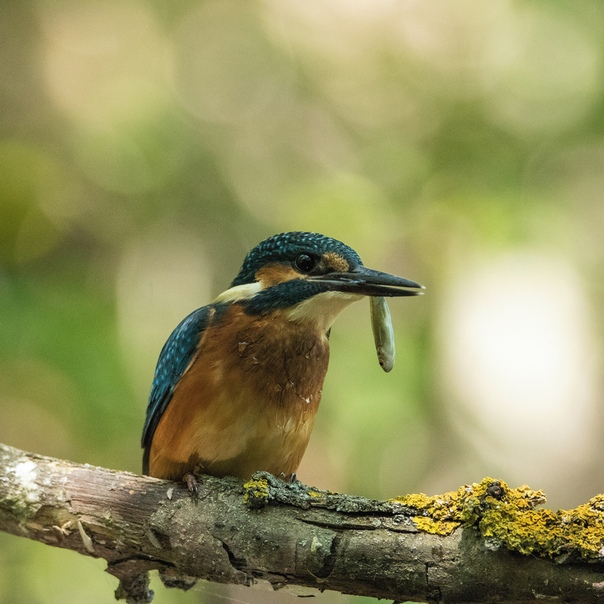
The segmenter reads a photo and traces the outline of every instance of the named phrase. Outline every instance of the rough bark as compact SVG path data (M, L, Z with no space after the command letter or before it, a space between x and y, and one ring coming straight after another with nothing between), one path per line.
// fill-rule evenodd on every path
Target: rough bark
M491 478L439 497L409 496L387 502L319 491L297 482L290 484L261 472L245 485L237 479L204 477L196 499L181 484L35 455L0 444L0 530L107 560L109 572L121 580L115 596L131 602L149 602L148 571L158 570L166 584L187 589L199 578L217 582L251 585L263 578L276 588L293 585L401 601L456 602L603 602L604 598L604 498L598 497L569 513L535 509L543 500L542 494L525 488L513 489Z

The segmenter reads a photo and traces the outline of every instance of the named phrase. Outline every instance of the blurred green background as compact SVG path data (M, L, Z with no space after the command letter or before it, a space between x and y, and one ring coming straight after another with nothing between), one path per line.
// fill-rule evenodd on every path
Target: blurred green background
M546 490L551 507L571 507L604 490L602 384L604 221L604 4L596 0L557 1L387 0L151 2L41 1L1 2L0 8L0 442L49 455L131 471L140 470L139 438L153 369L162 344L180 319L228 287L247 251L265 237L286 230L314 230L341 239L357 250L367 265L416 280L428 286L425 297L391 302L398 356L392 374L382 373L373 348L367 302L356 303L338 320L332 334L332 358L316 428L298 476L321 488L385 498L416 491L443 492L488 475ZM18 603L112 602L115 583L99 562L0 533L0 602ZM291 594L200 584L189 593L169 592L155 579L156 603L295 602ZM316 600L325 604L370 601L325 593Z

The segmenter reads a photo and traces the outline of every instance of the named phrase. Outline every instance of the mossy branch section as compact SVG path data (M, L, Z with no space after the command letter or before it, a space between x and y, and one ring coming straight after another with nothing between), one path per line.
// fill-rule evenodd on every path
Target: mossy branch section
M321 491L296 482L289 484L262 472L248 482L203 477L198 497L193 499L183 485L35 455L0 444L0 530L107 560L108 570L120 580L115 596L131 603L149 602L148 572L157 569L166 585L187 589L198 579L248 585L267 580L274 588L325 589L398 601L457 602L604 602L604 498L599 495L575 510L554 512L543 508L543 493L526 488L510 489L504 482L488 479L439 496L409 495L384 502Z

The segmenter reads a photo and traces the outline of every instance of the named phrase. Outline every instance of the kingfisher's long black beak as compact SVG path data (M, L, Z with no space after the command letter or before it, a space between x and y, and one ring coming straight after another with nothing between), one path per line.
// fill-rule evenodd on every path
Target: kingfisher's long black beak
M309 277L309 280L321 282L327 286L329 290L369 296L400 297L421 295L425 287L408 279L360 266L349 272L331 273L324 275Z

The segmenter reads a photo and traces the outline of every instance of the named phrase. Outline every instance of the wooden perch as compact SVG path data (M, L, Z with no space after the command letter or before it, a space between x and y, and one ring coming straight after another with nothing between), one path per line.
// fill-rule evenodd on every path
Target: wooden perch
M131 603L149 602L148 571L157 569L166 585L188 589L199 579L227 583L251 585L263 578L275 588L302 586L399 601L458 602L604 602L604 496L599 496L575 510L554 512L536 507L544 502L543 494L526 488L510 489L502 482L487 479L441 496L411 495L385 502L315 490L297 482L289 484L262 472L245 484L235 479L203 478L197 500L181 484L35 455L0 444L0 530L107 560L109 572L121 580L115 596Z

